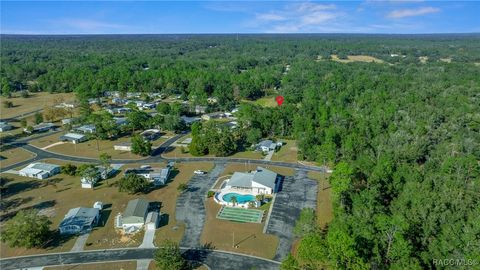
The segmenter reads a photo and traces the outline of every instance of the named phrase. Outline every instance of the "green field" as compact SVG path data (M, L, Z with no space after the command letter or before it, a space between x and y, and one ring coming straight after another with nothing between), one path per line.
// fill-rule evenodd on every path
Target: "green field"
M219 211L217 215L218 220L219 219L223 219L237 222L260 223L262 222L263 215L264 211L241 208L227 207L223 206Z

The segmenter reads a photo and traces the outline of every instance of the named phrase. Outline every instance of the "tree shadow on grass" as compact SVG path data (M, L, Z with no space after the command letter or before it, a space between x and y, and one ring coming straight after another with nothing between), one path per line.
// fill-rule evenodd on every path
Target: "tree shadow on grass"
M5 212L3 211L8 211L10 210L18 207L33 200L33 197L29 196L31 197L21 198L23 197L16 198L9 200L2 199L0 202L0 211Z
M63 245L67 242L76 237L76 235L62 235L58 230L54 230L56 231L53 231L49 240L44 244L43 248L50 250L58 247Z
M21 192L23 192L38 188L43 186L45 184L37 180L32 180L17 182L7 184L13 180L9 178L5 179L6 183L7 183L2 190L2 199L4 199L17 194Z
M19 211L24 210L37 209L35 210L41 211L41 210L53 207L56 203L56 201L54 200L50 200L48 201L44 201L39 203L32 206L27 207L20 209L11 212L0 216L0 222L4 222L10 219L16 215Z

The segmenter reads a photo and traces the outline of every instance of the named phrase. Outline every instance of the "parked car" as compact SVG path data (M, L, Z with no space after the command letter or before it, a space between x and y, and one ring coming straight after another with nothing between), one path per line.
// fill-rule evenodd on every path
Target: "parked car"
M206 172L201 170L195 170L194 173L198 175L202 175L206 174Z

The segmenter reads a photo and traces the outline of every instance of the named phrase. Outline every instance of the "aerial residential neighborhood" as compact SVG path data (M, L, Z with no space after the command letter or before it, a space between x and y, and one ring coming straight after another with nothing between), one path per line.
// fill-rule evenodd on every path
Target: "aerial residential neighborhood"
M285 270L380 269L480 269L480 65L479 2L427 1L42 1L0 1L0 269L64 270L71 269L133 270L280 269Z

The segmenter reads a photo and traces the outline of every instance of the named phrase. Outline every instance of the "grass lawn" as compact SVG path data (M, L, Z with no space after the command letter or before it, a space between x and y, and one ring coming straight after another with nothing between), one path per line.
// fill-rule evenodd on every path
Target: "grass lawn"
M275 99L276 97L276 95L269 95L264 97L263 97L253 101L244 99L244 100L241 101L247 103L251 103L264 107L277 107L278 105Z
M35 156L34 154L21 148L17 147L15 148L9 149L4 151L0 151L0 156L6 159L0 159L0 168L6 167L19 162L32 158Z
M309 172L307 177L318 181L317 205L317 210L316 208L317 216L317 222L321 227L325 227L333 218L333 213L332 198L331 189L328 180L329 175L327 174L325 178L322 173L316 172Z
M175 175L173 182L169 184L165 187L159 190L159 193L157 194L158 200L162 202L162 206L161 211L163 215L160 228L156 230L155 241L156 245L158 245L163 241L167 239L175 242L179 242L183 236L185 229L184 223L176 221L175 217L176 201L180 193L177 189L178 185L182 183L187 183L194 175L194 170L210 171L214 166L214 164L209 162L196 162L194 163L178 163L174 166L178 169L178 174Z
M16 121L11 121L7 123L12 126L14 127L10 130L6 131L0 133L0 138L4 138L8 136L14 136L23 133L23 128L21 128L20 123ZM1 112L3 113L3 111ZM3 118L3 114L2 115Z
M346 56L349 58L347 59L339 59L337 55L333 54L331 56L332 60L338 62L342 63L361 62L369 62L380 63L384 63L384 61L380 59L371 56L363 55L352 55Z
M53 267L45 267L44 270L135 270L136 268L136 261L124 261L122 262L99 263L84 264L76 265L55 266Z
M285 143L284 144L279 151L274 153L271 160L274 161L295 162L297 162L298 148L295 140L279 140Z
M128 136L121 137L115 140L98 140L98 151L97 148L97 140L91 140L77 144L67 143L60 144L49 147L51 145L59 142L59 138L63 133L58 133L31 141L30 144L40 148L48 147L46 150L57 153L67 155L94 158L98 158L101 153L107 153L112 156L113 159L142 159L146 158L127 151L118 151L113 148L115 144L125 142L130 142L131 138ZM163 142L168 139L159 137L157 140L153 141L153 148L157 147L163 143Z
M263 234L264 223L240 223L217 219L216 216L221 206L215 202L211 197L206 203L206 210L207 214L204 229L201 236L201 243L208 245L216 249L225 250L243 253L270 259L274 257L279 241L275 235ZM238 248L233 247L233 241L238 247ZM235 239L232 238L234 233Z
M248 164L240 163L230 163L226 165L224 170L220 176L229 175L233 174L235 172L246 172L252 170L256 170L257 166L258 165L246 163ZM295 170L291 168L278 167L274 166L262 166L277 173L284 176L293 176L295 172Z
M69 102L74 101L75 97L74 93L63 93L51 94L47 92L41 92L37 93L30 93L30 97L26 98L18 97L10 98L0 97L0 103L2 103L6 100L11 101L15 107L9 108L2 108L1 113L1 118L9 118L34 111L40 109L42 109L47 106L52 106L55 99L63 98L65 102Z
M128 247L139 246L143 238L143 233L139 233L131 237L123 237L114 228L114 219L116 214L124 211L129 200L137 198L144 198L150 201L161 202L161 211L169 216L168 224L157 231L157 239L171 238L178 241L183 235L183 229L174 231L171 229L175 224L174 214L176 201L178 194L177 187L179 183L188 182L195 169L209 170L213 167L213 163L188 163L175 165L180 170L165 187L156 189L146 194L131 195L119 192L117 187L113 186L116 180L122 177L123 171L113 178L99 183L93 190L80 188L80 178L76 176L69 176L61 174L54 176L46 180L38 180L5 173L1 175L11 180L6 184L7 192L2 198L2 210L0 218L1 222L5 222L20 209L36 208L49 217L52 222L51 229L57 229L59 224L69 209L81 206L91 208L94 202L101 201L110 206L102 212L103 221L90 233L85 249L94 249ZM70 250L73 246L76 237L72 237L61 243L51 246L45 249L33 249L9 248L3 243L0 247L0 257L7 257L52 252L65 252ZM58 160L43 160L47 162L62 165L69 162ZM129 167L137 167L143 164L129 164L122 169ZM149 164L153 166L163 166L166 164Z

